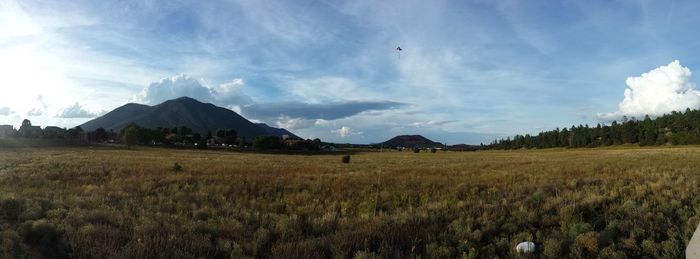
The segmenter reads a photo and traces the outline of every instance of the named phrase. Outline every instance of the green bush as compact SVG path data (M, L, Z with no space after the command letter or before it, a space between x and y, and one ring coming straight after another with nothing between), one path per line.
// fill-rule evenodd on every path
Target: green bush
M25 251L29 250L23 246L22 239L18 233L12 230L7 230L0 232L0 258L25 258Z
M575 239L574 244L575 247L579 248L588 255L593 256L597 255L599 250L598 239L598 235L595 231L591 231L583 234L578 235Z
M4 199L0 201L0 214L3 219L10 220L17 220L24 210L24 203L18 199L14 198L7 198L9 199Z
M96 225L88 224L66 234L68 240L71 244L71 258L114 258L122 256L132 236L120 229L109 225L98 224Z
M177 162L175 163L174 164L171 169L176 172L179 172L183 170L182 166L178 163Z
M20 234L23 238L24 242L40 251L44 255L50 255L56 258L69 258L70 250L63 238L63 232L58 230L54 225L45 220L38 220L36 221L25 221L20 227Z
M592 226L589 224L584 222L580 222L572 225L569 230L569 236L575 238L580 235L582 234L593 230Z
M543 257L548 258L561 258L562 247L561 246L561 241L558 239L548 239L544 242L543 247Z

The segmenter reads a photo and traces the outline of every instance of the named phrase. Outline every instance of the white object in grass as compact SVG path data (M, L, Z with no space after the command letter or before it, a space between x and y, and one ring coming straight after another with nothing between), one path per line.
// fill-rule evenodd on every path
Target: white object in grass
M520 242L516 247L516 251L519 253L531 253L535 251L535 244L532 242Z

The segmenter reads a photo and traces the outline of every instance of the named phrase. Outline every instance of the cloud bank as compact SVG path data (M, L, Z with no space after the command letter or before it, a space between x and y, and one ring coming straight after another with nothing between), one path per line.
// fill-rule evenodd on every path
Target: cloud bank
M406 105L402 103L389 101L347 101L345 102L313 103L291 102L269 103L263 103L253 104L242 108L244 115L256 118L270 118L287 117L309 119L313 119L334 120L349 117L367 111L385 110L397 108Z
M326 125L331 121L347 118L364 112L386 110L398 108L406 104L389 101L346 101L344 102L316 103L290 102L270 103L259 103L241 107L242 114L247 118L251 118L264 121L274 121L274 125L290 130L304 129L313 127ZM345 135L339 134L342 137L352 135L349 133Z
M700 92L695 88L695 84L691 82L691 71L686 67L682 67L680 61L676 60L667 65L659 67L637 77L630 77L626 79L627 88L624 93L624 99L620 102L618 111L607 113L599 113L598 118L602 120L611 120L618 119L624 116L641 118L646 115L653 116L657 116L674 111L682 111L688 108L696 108L700 107Z

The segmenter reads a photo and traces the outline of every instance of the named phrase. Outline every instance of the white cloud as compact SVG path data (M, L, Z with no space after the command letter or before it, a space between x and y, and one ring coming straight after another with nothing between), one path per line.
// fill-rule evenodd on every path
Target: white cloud
M315 119L334 120L353 116L364 112L396 109L406 105L403 103L388 101L345 101L341 102L308 103L298 102L257 103L242 107L242 109L245 115L260 119L270 118L287 117L311 119Z
M208 102L213 99L212 89L201 85L198 80L189 77L183 74L177 76L162 79L158 82L154 82L145 87L141 93L136 97L137 101L147 104L158 104L164 101L186 96L202 101Z
M310 119L296 118L292 118L287 116L283 116L276 119L275 124L278 127L284 128L288 130L292 130L303 129L311 127L316 125L318 120Z
M35 108L33 108L27 112L27 116L39 116L43 115L43 110Z
M416 127L424 127L435 126L439 126L451 123L458 122L457 120L448 120L438 121L432 120L429 120L425 121L420 121L412 123L413 126Z
M93 113L82 108L84 107L77 102L67 107L60 112L56 117L63 118L92 118L97 116L97 113Z
M0 115L9 115L14 112L8 107L0 107Z
M212 94L214 94L214 99L219 103L230 106L239 106L246 105L252 103L252 98L245 94L243 90L245 83L242 78L236 78L229 82L222 84L214 90L212 90Z
M165 101L185 96L193 98L203 102L212 102L219 105L228 107L246 105L252 102L251 98L243 92L244 83L243 79L238 78L214 88L203 85L200 81L183 74L168 78L161 79L159 82L154 82L145 87L134 99L138 102L151 105L158 104Z
M604 120L611 120L626 116L642 117L646 115L657 116L674 111L681 111L687 108L696 108L700 107L700 93L690 79L692 73L687 67L683 67L679 61L676 60L667 65L659 67L637 77L628 77L626 83L628 87L624 93L624 99L620 102L618 111L610 113L599 113L598 118Z
M351 135L359 135L363 133L361 132L355 132L351 130L351 128L346 126L342 126L341 128L334 130L330 131L333 133L337 134L341 137L347 137Z
M38 106L36 106L28 111L27 114L27 116L40 116L44 114L47 110L48 109L48 105L45 102L42 95L38 95L36 99L37 103L38 101Z

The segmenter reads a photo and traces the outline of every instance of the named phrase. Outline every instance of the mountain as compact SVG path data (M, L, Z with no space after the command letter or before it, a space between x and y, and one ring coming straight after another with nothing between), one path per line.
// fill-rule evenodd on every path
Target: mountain
M256 124L251 122L230 109L219 107L209 103L203 103L188 97L175 98L154 106L130 103L117 108L106 114L85 123L79 126L86 131L92 131L100 127L109 130L118 131L132 122L146 128L186 126L196 132L204 135L210 130L214 135L218 129L228 128L235 129L239 137L251 138L268 135L282 136L286 134L295 137L292 133L284 129L271 127L265 124Z
M278 136L282 136L286 135L291 138L293 138L302 139L289 131L283 128L275 128L268 125L264 123L257 123L258 126L264 129L268 132L269 135Z
M443 147L443 144L435 142L420 135L401 135L393 138L382 143L384 146L393 147L400 147L411 148L415 147L422 148L439 147Z

